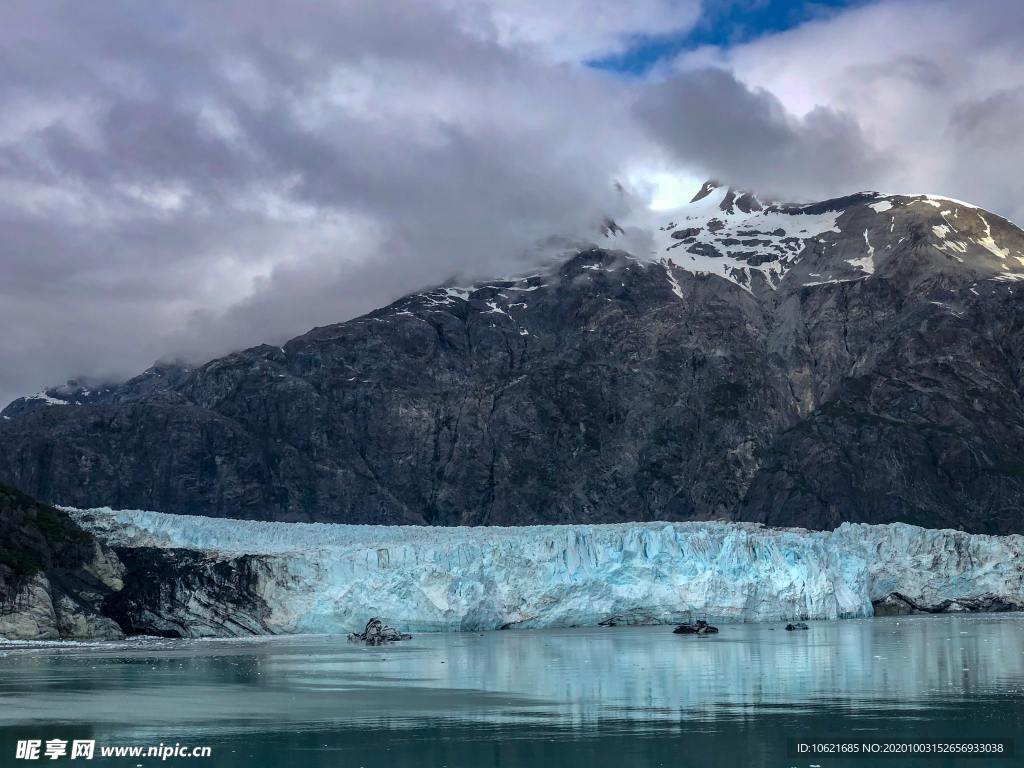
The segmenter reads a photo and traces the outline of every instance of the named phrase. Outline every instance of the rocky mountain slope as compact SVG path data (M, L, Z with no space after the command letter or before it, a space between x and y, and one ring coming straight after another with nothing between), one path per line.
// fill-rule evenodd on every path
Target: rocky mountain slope
M125 547L110 545L78 524L67 512L38 502L15 489L0 485L0 640L118 639L126 635L144 634L177 637L235 636L273 633L275 629L267 624L269 609L258 592L267 569L261 558L245 555L212 557L185 548Z
M77 637L115 638L122 635L115 621L101 615L102 602L111 594L122 588L123 567L112 551L70 519L67 513L39 503L17 490L0 485L0 637L23 639L57 639Z
M882 523L894 521L988 533L1024 532L1024 232L1002 218L964 203L939 197L863 194L807 205L766 205L753 196L708 184L689 207L609 228L603 241L533 275L426 291L351 321L316 329L279 347L259 346L189 369L159 366L124 384L97 390L74 384L17 400L0 417L0 477L50 502L268 520L462 525L729 519L830 529L843 521Z

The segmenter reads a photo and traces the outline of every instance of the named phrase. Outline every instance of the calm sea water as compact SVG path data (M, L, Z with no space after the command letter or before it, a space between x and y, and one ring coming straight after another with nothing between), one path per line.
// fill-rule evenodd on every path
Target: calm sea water
M787 757L787 738L987 738L1014 739L1024 755L1024 616L1018 614L921 617L811 623L809 632L784 632L779 625L727 625L714 637L675 636L669 627L584 629L421 635L408 642L383 648L364 648L335 637L314 636L236 641L139 641L86 645L0 646L0 766L51 765L311 767L432 766L455 768L574 766L900 766L1007 766L1024 764L1020 758L835 759ZM98 745L210 745L214 754L208 759L101 758L28 761L14 759L18 739L95 739Z

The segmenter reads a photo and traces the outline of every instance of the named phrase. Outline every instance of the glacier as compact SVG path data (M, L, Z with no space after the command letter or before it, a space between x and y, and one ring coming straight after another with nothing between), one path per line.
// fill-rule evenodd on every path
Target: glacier
M257 590L269 610L264 626L274 633L340 633L360 628L371 615L408 631L475 631L511 627L593 626L601 623L648 624L677 622L693 612L722 621L767 621L867 617L874 614L873 603L895 592L925 606L995 596L1018 606L1024 601L1024 536L990 536L896 524L882 525L844 524L832 531L769 528L749 523L712 522L453 528L262 522L102 508L66 511L110 546L125 548L151 547L197 551L214 563L248 555L259 559Z

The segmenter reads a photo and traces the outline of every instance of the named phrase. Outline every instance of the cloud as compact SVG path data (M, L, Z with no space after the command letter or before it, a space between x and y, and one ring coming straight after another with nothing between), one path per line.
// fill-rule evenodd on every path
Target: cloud
M750 90L764 89L774 95L788 114L801 119L822 108L856 122L863 140L888 160L871 168L861 186L892 192L933 192L967 199L1024 222L1024 133L1008 127L1019 124L1018 93L1024 82L1020 42L1024 35L1024 20L1016 0L881 0L730 48L708 48L684 54L675 64L673 73L710 65L727 69ZM801 168L797 174L781 173L795 192L815 179Z
M564 61L580 61L595 57L619 54L639 39L678 35L693 28L700 18L702 3L698 0L633 0L627 5L618 0L564 0L554 3L549 0L450 0L450 6L461 14L467 27L479 33L493 36L503 46L521 44L536 46L552 59Z
M840 12L739 45L691 50L642 80L589 69L580 62L628 50L640 40L681 34L699 22L699 0L573 0L563 4L525 0L416 0L276 3L269 0L57 2L6 2L0 44L0 402L76 375L123 378L166 356L202 360L251 343L281 341L316 325L337 322L454 275L489 276L527 269L538 241L552 234L585 236L601 218L630 204L612 182L630 181L662 198L680 177L720 176L767 193L799 199L862 189L946 193L1024 220L1021 22L1014 0L886 0Z
M12 4L0 37L0 224L3 229L0 359L0 400L76 375L125 377L164 355L201 359L245 345L288 338L315 325L339 321L456 274L483 275L524 268L532 244L548 235L585 233L624 202L612 185L641 143L633 136L619 81L610 75L552 61L537 46L560 43L563 32L543 22L542 5L528 8L529 43L495 43L452 9L411 1L292 5L257 1L216 3Z
M713 67L683 70L660 83L651 86L637 99L636 110L640 119L684 168L699 169L707 176L713 176L766 195L781 194L789 199L816 198L859 188L875 179L891 161L866 140L854 115L819 105L800 118L788 112L782 102L768 90L747 87L729 71Z
M981 99L968 99L959 103L953 110L950 122L953 137L959 144L983 150L1013 150L1019 148L1024 131L1024 86L1008 89L1001 89Z

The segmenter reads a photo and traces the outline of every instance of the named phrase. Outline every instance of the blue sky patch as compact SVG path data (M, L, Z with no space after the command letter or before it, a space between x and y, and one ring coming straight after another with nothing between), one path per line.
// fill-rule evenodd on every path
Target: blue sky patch
M631 75L644 75L659 62L704 45L727 46L747 42L763 35L790 29L812 19L830 15L843 8L866 4L866 0L764 0L709 0L696 26L685 33L667 36L640 36L626 52L586 62L592 67Z

